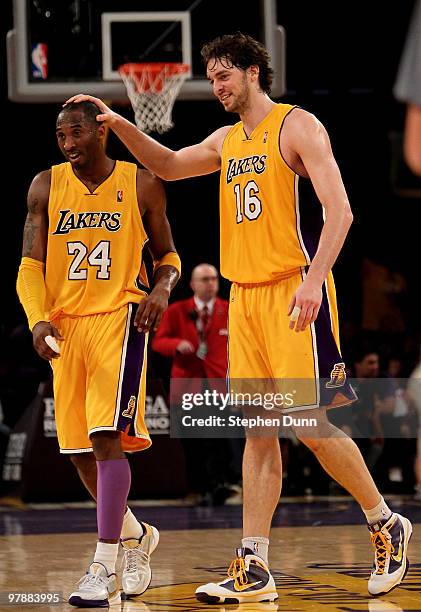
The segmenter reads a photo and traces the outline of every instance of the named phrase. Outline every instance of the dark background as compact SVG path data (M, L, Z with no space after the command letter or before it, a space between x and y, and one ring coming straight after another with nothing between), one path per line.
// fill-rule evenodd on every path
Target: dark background
M414 352L419 334L418 315L420 311L418 246L421 211L419 198L407 198L397 194L419 183L405 167L400 157L399 140L403 124L404 108L393 100L392 88L413 3L409 1L381 11L367 2L278 2L278 22L285 27L287 34L287 93L281 100L299 105L314 113L327 127L356 219L335 268L341 322L345 341L361 326L362 308L361 262L367 258L403 275L407 283L407 293L403 305L407 337L411 339ZM11 0L3 0L0 6L1 39L2 165L2 249L3 275L0 319L2 342L6 341L16 326L26 321L15 294L15 281L20 258L22 229L26 212L26 195L32 176L62 159L55 141L55 120L60 106L56 104L19 104L7 100L5 33L13 27ZM190 271L199 261L219 264L218 175L167 184L168 212L177 248L183 261L183 276L173 295L174 299L187 296ZM159 140L175 149L197 142L222 124L232 121L215 101L176 102L173 114L175 128ZM131 159L124 147L111 135L109 139L109 155L123 159ZM63 45L63 62L71 61L72 45ZM133 119L130 107L115 108L126 116ZM226 3L229 11L239 10L239 3ZM220 292L227 297L229 284L224 281ZM224 21L221 15L221 34Z

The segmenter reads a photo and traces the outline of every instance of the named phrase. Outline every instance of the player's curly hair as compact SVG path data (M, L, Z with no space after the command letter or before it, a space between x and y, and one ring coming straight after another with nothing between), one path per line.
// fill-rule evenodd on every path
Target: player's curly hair
M233 66L245 70L251 66L255 65L259 67L259 83L262 90L269 95L273 79L273 71L270 65L270 58L268 53L264 46L250 36L237 31L235 34L223 35L204 45L201 50L201 55L205 65L212 59L221 61L221 63L228 62L229 66Z

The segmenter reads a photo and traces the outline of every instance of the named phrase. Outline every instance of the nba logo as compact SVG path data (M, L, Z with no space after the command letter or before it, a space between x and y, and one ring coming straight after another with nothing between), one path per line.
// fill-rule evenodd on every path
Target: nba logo
M43 43L32 44L32 51L31 55L32 65L32 76L37 79L47 79L48 73L47 46L47 44Z
M117 202L120 203L123 201L123 192L122 190L118 190L117 193Z

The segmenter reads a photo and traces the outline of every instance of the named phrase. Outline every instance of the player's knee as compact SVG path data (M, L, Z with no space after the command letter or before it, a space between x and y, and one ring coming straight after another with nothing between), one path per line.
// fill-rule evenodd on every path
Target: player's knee
M120 432L116 431L99 431L101 432L96 432L91 435L91 439L94 453L96 460L104 460L119 459L124 457L124 453L122 452L120 438Z
M276 456L280 455L280 450L279 441L278 437L273 436L257 435L252 435L246 437L246 446L249 452L260 455L271 455Z
M317 452L320 448L323 442L323 440L332 436L332 426L328 419L324 407L316 410L314 409L307 411L301 411L297 413L297 417L292 428L297 439L310 449L313 452Z
M296 436L298 440L304 444L306 446L314 453L318 451L320 447L320 442L322 441L318 438L310 437L303 432L297 431L295 431Z
M326 421L320 423L310 431L308 427L300 428L294 428L294 432L298 440L307 446L313 453L317 453L326 443L329 444L329 439L340 436L344 438L345 434L330 423Z

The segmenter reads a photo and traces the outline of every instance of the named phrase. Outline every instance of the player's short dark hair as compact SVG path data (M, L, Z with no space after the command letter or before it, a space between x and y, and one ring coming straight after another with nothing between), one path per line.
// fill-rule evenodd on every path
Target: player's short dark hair
M92 102L88 101L84 101L79 103L70 103L65 105L61 110L60 115L64 113L68 113L78 111L83 113L84 117L87 121L96 125L96 126L100 125L96 120L96 118L101 112L99 108Z
M203 46L201 50L202 58L206 66L210 60L228 61L228 63L240 69L245 70L251 66L255 65L259 67L259 83L262 90L266 93L270 94L273 77L273 71L270 65L270 58L268 53L264 46L249 35L237 31L236 33L222 36L217 38Z

